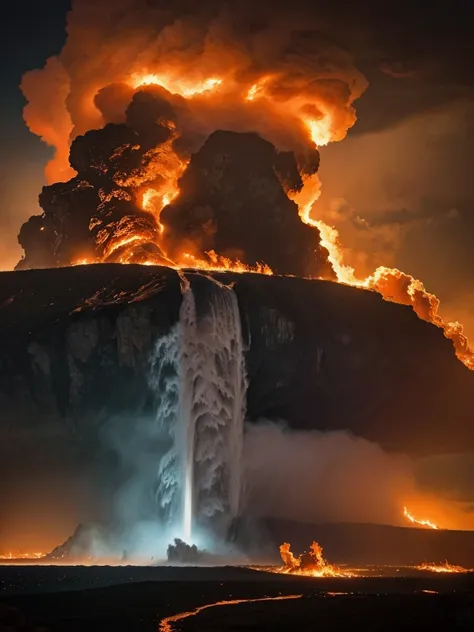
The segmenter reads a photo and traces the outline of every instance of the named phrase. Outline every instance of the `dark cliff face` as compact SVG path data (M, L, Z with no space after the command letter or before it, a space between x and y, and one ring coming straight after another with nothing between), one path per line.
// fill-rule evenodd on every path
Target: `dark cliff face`
M294 428L326 430L345 429L379 443L386 448L418 453L446 452L473 449L474 431L471 424L474 375L455 358L451 344L436 327L419 320L409 308L382 301L380 295L324 281L225 273L212 275L225 283L233 282L239 304L244 335L247 346L246 359L249 382L247 405L249 419L284 419ZM151 352L157 340L169 331L178 320L181 301L180 274L166 267L98 265L0 274L0 431L5 449L9 441L69 441L86 443L92 451L103 424L116 415L126 416L132 425L135 418L153 418L155 395L149 385ZM206 278L199 274L193 286L197 302L206 300Z

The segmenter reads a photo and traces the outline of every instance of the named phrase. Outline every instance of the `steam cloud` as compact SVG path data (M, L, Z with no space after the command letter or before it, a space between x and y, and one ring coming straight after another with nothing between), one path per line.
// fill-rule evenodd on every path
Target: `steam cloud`
M264 541L257 522L261 518L272 518L308 524L348 522L410 526L403 514L406 505L417 515L428 518L443 528L468 528L474 526L469 496L460 498L445 486L449 467L444 471L436 460L428 463L414 461L406 455L385 452L379 445L345 432L290 431L283 422L277 423L264 420L246 424L243 456L244 474L241 516L250 520L245 537L245 550L240 550L228 542L219 541L204 532L196 533L198 549L175 539L181 528L181 524L168 524L160 516L154 495L156 484L157 462L166 449L157 433L146 419L136 419L132 426L128 419L115 418L105 426L102 435L103 446L115 454L117 461L115 475L108 474L114 480L115 490L109 500L109 513L104 519L79 527L69 540L52 551L53 559L82 560L86 558L112 563L158 563L168 558L174 561L204 564L246 563L267 548L269 553L273 551L269 543Z
M262 420L257 424L247 424L244 451L246 478L246 510L255 515L307 523L356 522L408 526L403 514L403 506L412 504L418 511L427 512L435 522L448 528L455 528L469 520L469 509L465 505L441 499L439 493L431 497L430 490L419 486L415 473L417 464L406 455L386 453L379 445L343 432L319 432L291 431L283 425ZM455 522L446 523L448 517Z

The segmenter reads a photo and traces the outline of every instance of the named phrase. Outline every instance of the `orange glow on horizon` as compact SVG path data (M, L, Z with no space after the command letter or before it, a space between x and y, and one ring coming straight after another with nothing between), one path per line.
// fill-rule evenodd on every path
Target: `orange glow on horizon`
M0 555L0 561L9 560L28 560L39 559L44 557L48 554L44 552L28 552L13 551L1 554Z

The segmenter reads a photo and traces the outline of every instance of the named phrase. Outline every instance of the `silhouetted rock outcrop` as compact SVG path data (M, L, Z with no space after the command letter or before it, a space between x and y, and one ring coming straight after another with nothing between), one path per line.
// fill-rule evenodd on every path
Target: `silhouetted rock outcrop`
M301 190L302 182L294 155L290 152L277 152L273 145L256 134L217 131L211 135L200 150L192 156L188 167L180 181L181 194L174 203L162 210L161 219L166 228L165 237L169 234L170 257L181 248L183 243L198 244L201 251L215 250L220 254L253 265L259 262L267 263L275 273L290 273L294 275L335 278L326 250L320 246L320 231L303 223L299 217L297 205L287 197L287 192Z

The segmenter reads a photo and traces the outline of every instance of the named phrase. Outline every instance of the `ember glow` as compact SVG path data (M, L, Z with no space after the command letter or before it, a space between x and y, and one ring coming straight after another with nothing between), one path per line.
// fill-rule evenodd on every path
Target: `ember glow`
M427 527L436 530L438 529L438 526L432 522L428 520L424 519L425 520L415 518L408 510L407 507L404 507L404 516L412 523L418 525Z
M373 274L363 279L357 278L354 269L344 263L344 254L337 229L320 220L312 219L312 209L320 195L321 184L316 174L305 180L303 189L292 197L297 204L302 221L318 229L321 237L321 244L329 253L328 258L336 274L338 281L351 286L373 290L379 292L385 300L411 306L419 318L433 324L443 330L444 336L452 341L457 357L469 370L474 370L474 351L469 345L468 339L464 333L462 324L456 321L445 321L439 314L440 301L435 295L427 292L421 281L395 268L390 268L383 266L378 267Z
M423 563L417 566L416 569L421 571L425 571L439 573L466 573L470 572L469 569L465 569L464 567L450 564L446 561L440 564L430 563Z
M310 577L350 577L351 574L342 570L336 566L330 564L324 559L322 547L314 540L310 547L309 553L304 553L296 558L292 552L290 543L283 543L280 547L280 555L284 564L283 566L272 570L272 572Z

